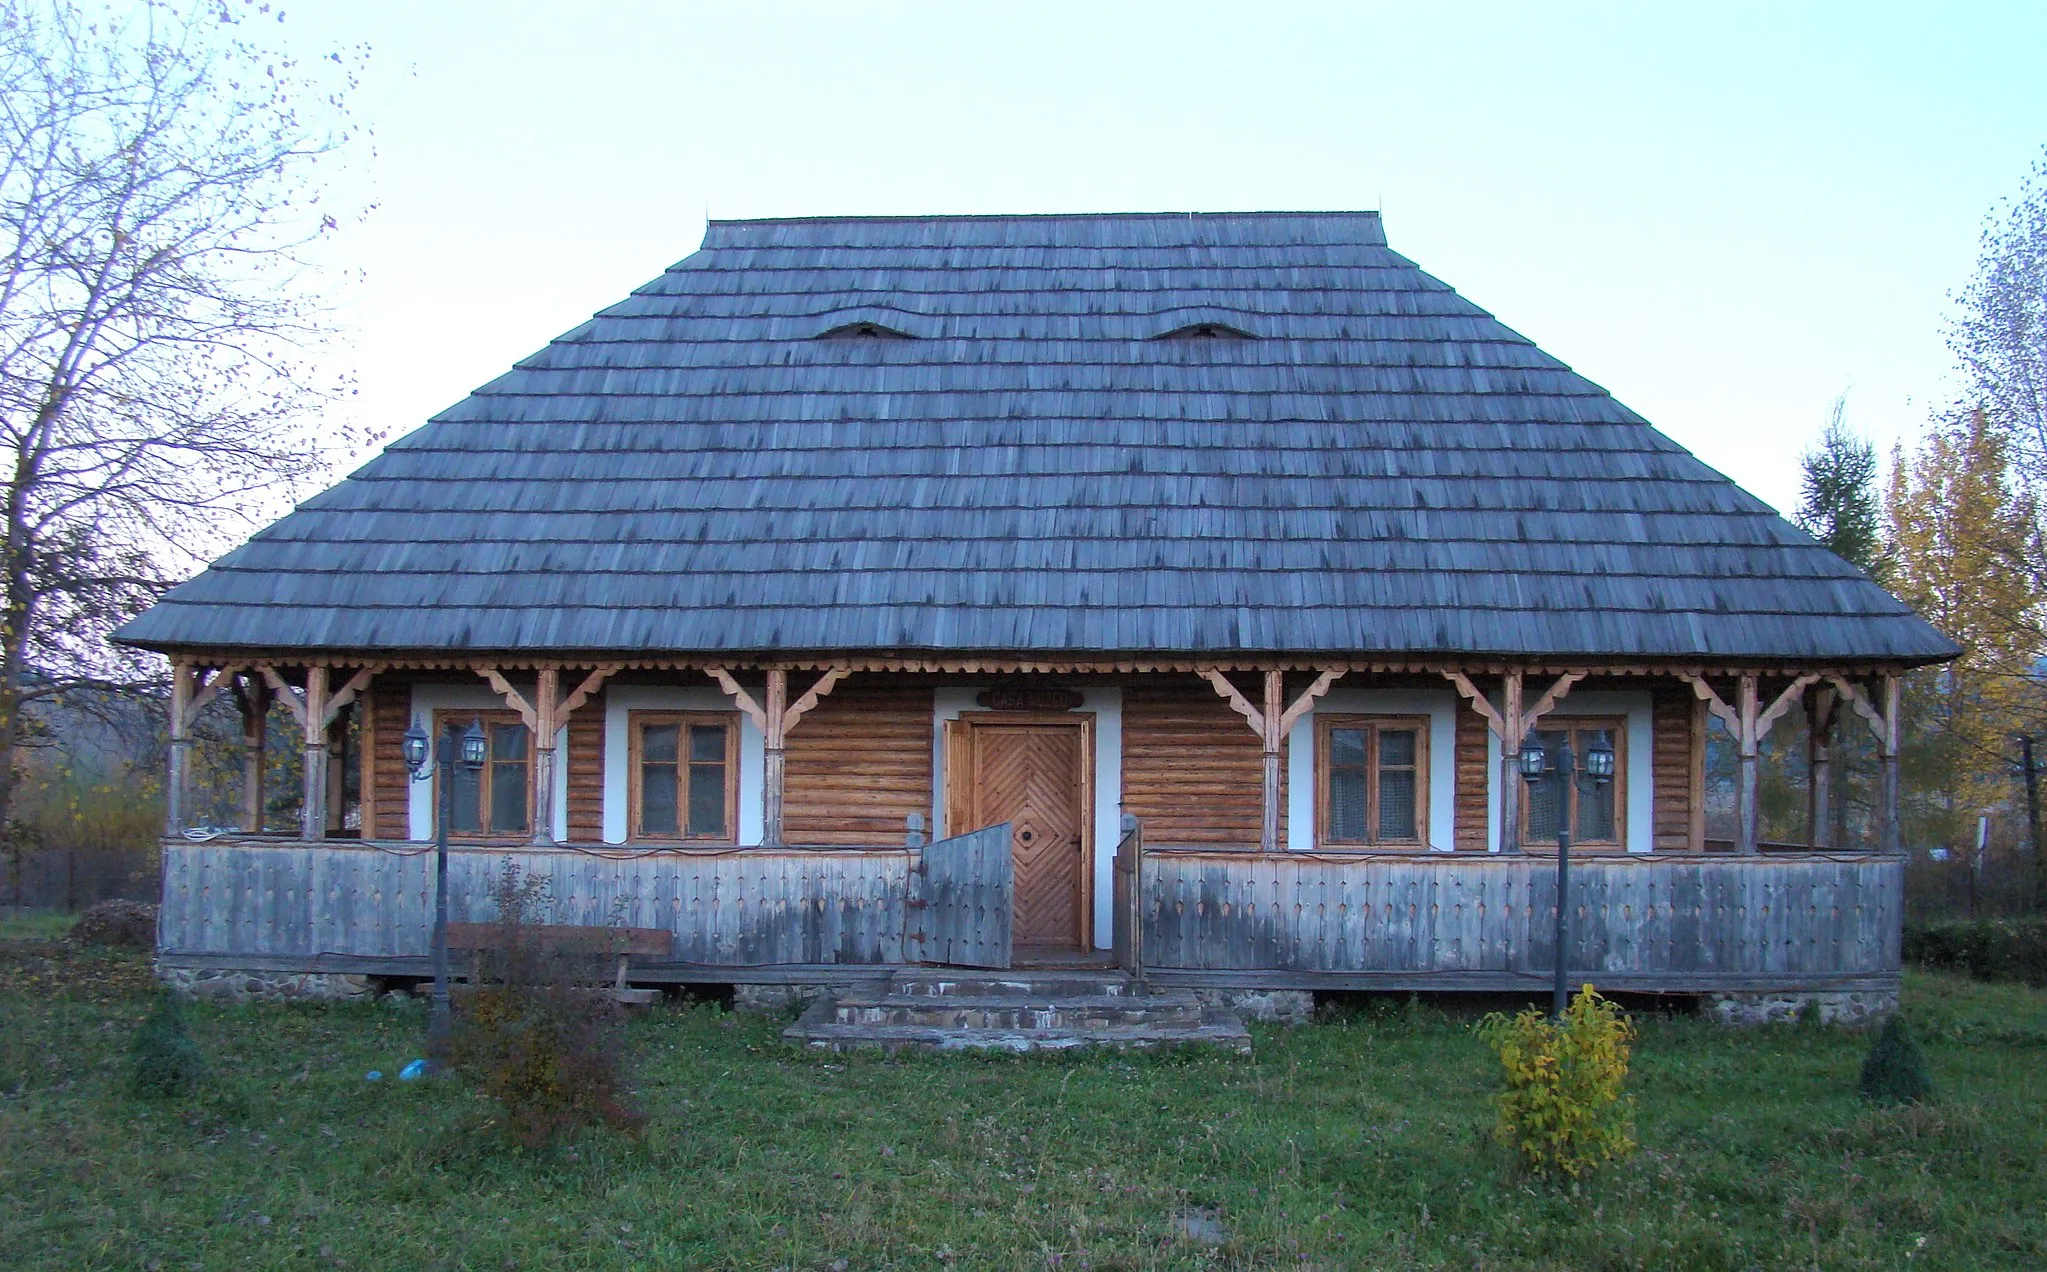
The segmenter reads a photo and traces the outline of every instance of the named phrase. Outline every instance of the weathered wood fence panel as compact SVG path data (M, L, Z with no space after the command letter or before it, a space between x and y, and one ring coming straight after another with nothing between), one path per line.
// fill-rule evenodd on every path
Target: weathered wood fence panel
M493 920L490 883L506 861L551 881L543 921L559 924L664 928L675 933L674 961L735 966L786 964L885 964L905 962L903 932L910 854L903 851L750 850L723 855L676 853L617 855L558 850L456 848L450 851L450 919L461 923ZM174 842L166 844L159 940L162 953L386 957L423 956L428 952L433 906L433 852L331 841L317 846L240 841Z
M928 845L922 852L920 905L921 956L925 961L960 966L1007 968L1011 965L1014 883L1011 824L1007 822Z
M1547 977L1555 966L1555 861L1539 857L1341 857L1303 854L1281 856L1153 851L1145 854L1141 932L1143 963L1153 970L1324 974L1443 973L1471 980ZM1895 977L1900 967L1902 861L1879 855L1775 854L1762 859L1591 857L1572 862L1570 973L1621 987L1686 989L1709 985Z

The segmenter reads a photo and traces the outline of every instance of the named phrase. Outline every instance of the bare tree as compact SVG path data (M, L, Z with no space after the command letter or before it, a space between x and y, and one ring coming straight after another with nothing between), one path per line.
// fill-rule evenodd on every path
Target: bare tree
M314 166L350 140L346 101L359 51L309 69L268 53L250 37L253 21L282 18L257 0L153 0L95 12L63 0L0 0L0 525L0 834L10 825L19 748L27 738L33 705L81 687L142 686L156 674L153 662L121 654L104 637L225 536L226 529L321 470L336 448L355 440L318 426L318 409L346 386L317 383L312 366L326 327L323 306L308 284L308 249L337 224L319 205Z
M2047 493L2047 157L2042 157L2022 185L2020 194L1985 223L1975 275L1958 298L1958 311L1948 337L1966 381L1964 409L1984 410L1991 424L2006 435L2016 449L2015 464L2031 490Z

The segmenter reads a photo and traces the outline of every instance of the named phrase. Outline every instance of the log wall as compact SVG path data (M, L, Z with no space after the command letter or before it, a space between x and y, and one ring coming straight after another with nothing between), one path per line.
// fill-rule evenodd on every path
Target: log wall
M370 688L366 735L363 748L362 837L405 839L410 835L410 775L403 756L403 736L410 726L411 680L403 676L387 673L376 676Z
M1123 802L1125 811L1141 819L1149 843L1255 845L1260 841L1262 814L1262 755L1260 739L1209 685L1192 675L1149 677L1124 689L1122 710Z
M1687 689L1658 686L1652 697L1653 844L1656 851L1702 850L1704 845L1695 838L1694 828L1704 826L1701 818L1694 816L1695 803L1701 798L1703 783L1703 749L1695 735L1699 702Z
M572 713L567 726L566 751L560 761L567 766L567 838L573 843L596 843L603 839L605 755L605 708L603 695L599 694Z
M1487 722L1460 696L1455 719L1455 748L1454 761L1455 803L1454 846L1458 851L1487 852L1492 779L1489 752L1490 731Z
M857 680L839 686L799 721L787 737L783 835L788 843L900 847L904 842L909 813L930 817L933 783L932 761L933 695L929 688L858 684Z

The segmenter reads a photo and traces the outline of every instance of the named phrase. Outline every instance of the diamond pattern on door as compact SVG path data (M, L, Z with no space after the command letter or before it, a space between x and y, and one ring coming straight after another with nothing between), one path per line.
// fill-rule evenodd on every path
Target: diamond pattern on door
M1011 822L1014 860L1014 941L1019 944L1078 946L1082 940L1082 894L1085 867L1082 729L1078 726L977 724L973 731L975 827Z

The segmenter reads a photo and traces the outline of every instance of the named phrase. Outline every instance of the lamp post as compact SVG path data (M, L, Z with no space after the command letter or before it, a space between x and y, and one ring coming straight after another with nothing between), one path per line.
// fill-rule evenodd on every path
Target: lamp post
M1582 773L1578 769L1567 733L1557 755L1551 758L1539 745L1523 744L1521 759L1523 776L1533 783L1547 775L1558 784L1558 844L1556 886L1556 915L1553 1002L1553 1015L1560 1019L1567 1007L1568 945L1570 938L1570 920L1568 904L1570 827L1570 784L1576 783L1582 791L1584 779L1589 778L1595 789L1608 783L1614 774L1615 756L1611 749L1600 745L1588 748Z
M403 753L414 781L429 780L439 771L435 824L435 914L431 940L431 954L434 978L428 1032L428 1056L430 1067L438 1067L445 1059L451 1028L447 934L448 912L448 832L452 809L452 786L457 765L472 775L478 773L486 762L488 743L477 719L457 741L452 726L442 731L429 755L429 735L416 717L403 739Z

